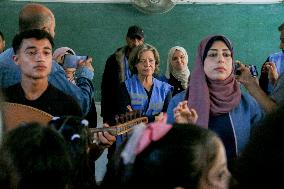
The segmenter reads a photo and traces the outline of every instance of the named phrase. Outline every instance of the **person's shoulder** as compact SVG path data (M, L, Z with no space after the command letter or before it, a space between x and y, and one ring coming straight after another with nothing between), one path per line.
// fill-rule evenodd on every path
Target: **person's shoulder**
M153 76L157 79L161 81L169 83L168 82L168 78L163 74L154 74Z
M108 60L115 58L116 58L116 56L123 54L124 54L126 47L127 46L122 46L124 47L120 47L115 50L108 58Z
M284 56L284 53L281 51L273 53L272 52L269 56L269 58L273 57L277 57Z
M164 81L162 81L158 79L154 78L155 82L164 88L168 88L172 90L173 90L173 86L168 83Z
M180 92L173 96L172 100L175 101L181 101L185 99L186 94L186 90L184 90Z
M6 98L4 99L9 101L9 99L16 98L14 97L18 98L22 92L23 89L22 88L20 83L16 83L16 84L3 88L1 88L1 91L3 95Z
M115 59L115 53L112 53L112 54L108 56L107 61L108 62L114 59Z
M159 91L160 91L161 94L172 94L173 90L174 89L172 85L171 85L166 82L161 81L155 78L153 78L154 88Z
M119 48L112 54L108 57L106 62L106 66L109 66L118 65L116 64L121 57L124 56L125 52L125 47L121 47Z
M1 89L3 93L6 92L13 91L21 89L21 84L19 83L17 83L15 84Z
M117 48L114 54L116 55L119 54L124 54L127 48L127 46L124 46Z
M8 67L15 66L15 64L12 58L14 54L14 52L12 48L10 48L4 51L5 52L0 53L0 64L1 62L0 66L3 67Z
M14 52L12 48L9 48L4 51L5 52L0 53L0 60L1 60L5 58L6 60L6 58L10 58L11 59L14 54Z

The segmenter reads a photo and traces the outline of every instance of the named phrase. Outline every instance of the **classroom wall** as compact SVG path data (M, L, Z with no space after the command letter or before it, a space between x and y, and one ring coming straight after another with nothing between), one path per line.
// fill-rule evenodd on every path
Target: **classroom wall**
M224 3L228 4L229 3L236 3L247 4L258 3L256 4L263 3L280 3L284 1L278 0L170 0L173 2L177 4L187 4L204 3L209 4ZM67 2L94 3L130 3L134 0L33 0L33 2ZM28 1L26 0L12 0L15 1ZM169 0L164 0L167 1ZM1 0L3 1L5 0Z
M178 4L169 13L158 15L146 15L136 10L131 4L99 3L44 3L55 13L56 21L56 35L55 39L56 47L67 46L72 48L80 55L88 55L94 57L94 62L95 74L94 81L96 92L95 97L96 101L100 101L100 85L106 59L112 53L119 47L125 45L125 36L129 25L138 24L145 30L145 41L153 45L159 50L161 57L161 69L164 73L168 49L173 46L178 45L185 47L188 51L190 64L188 65L191 69L194 61L197 47L201 39L210 34L222 34L228 36L234 44L235 50L235 58L250 64L254 64L260 67L270 53L279 51L279 33L277 28L284 20L284 4L253 4L249 5L235 4ZM0 5L0 30L5 33L7 46L11 46L11 41L18 28L18 13L20 9L26 2L2 2Z

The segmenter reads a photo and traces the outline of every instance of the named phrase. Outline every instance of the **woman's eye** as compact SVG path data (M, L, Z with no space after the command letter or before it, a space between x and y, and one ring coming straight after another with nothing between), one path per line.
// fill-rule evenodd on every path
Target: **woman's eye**
M155 63L155 60L154 59L150 59L149 61L151 64Z
M210 53L206 56L211 57L216 57L217 55L217 53Z
M179 57L172 57L174 58L171 60L176 61L179 59L184 60L186 58L183 56Z
M231 53L223 53L223 56L226 57L231 57Z

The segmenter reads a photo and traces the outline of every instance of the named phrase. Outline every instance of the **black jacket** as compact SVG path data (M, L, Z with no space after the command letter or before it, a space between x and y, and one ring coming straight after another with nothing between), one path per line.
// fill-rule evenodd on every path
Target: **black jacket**
M105 67L102 78L101 89L101 115L103 118L103 122L106 122L110 124L110 125L114 125L115 121L114 118L116 114L118 111L116 106L121 83L125 81L124 72L124 61L125 53L128 49L127 50L127 46L120 48L113 54L108 58L106 62Z

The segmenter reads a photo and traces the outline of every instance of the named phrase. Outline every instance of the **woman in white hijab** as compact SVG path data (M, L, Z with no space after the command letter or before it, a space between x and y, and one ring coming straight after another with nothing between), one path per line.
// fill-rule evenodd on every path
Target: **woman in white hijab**
M165 75L168 80L168 83L174 87L173 94L173 96L178 93L186 89L188 85L189 75L190 77L190 72L188 68L188 55L186 51L183 47L177 46L170 48L168 55L167 64L167 69Z

